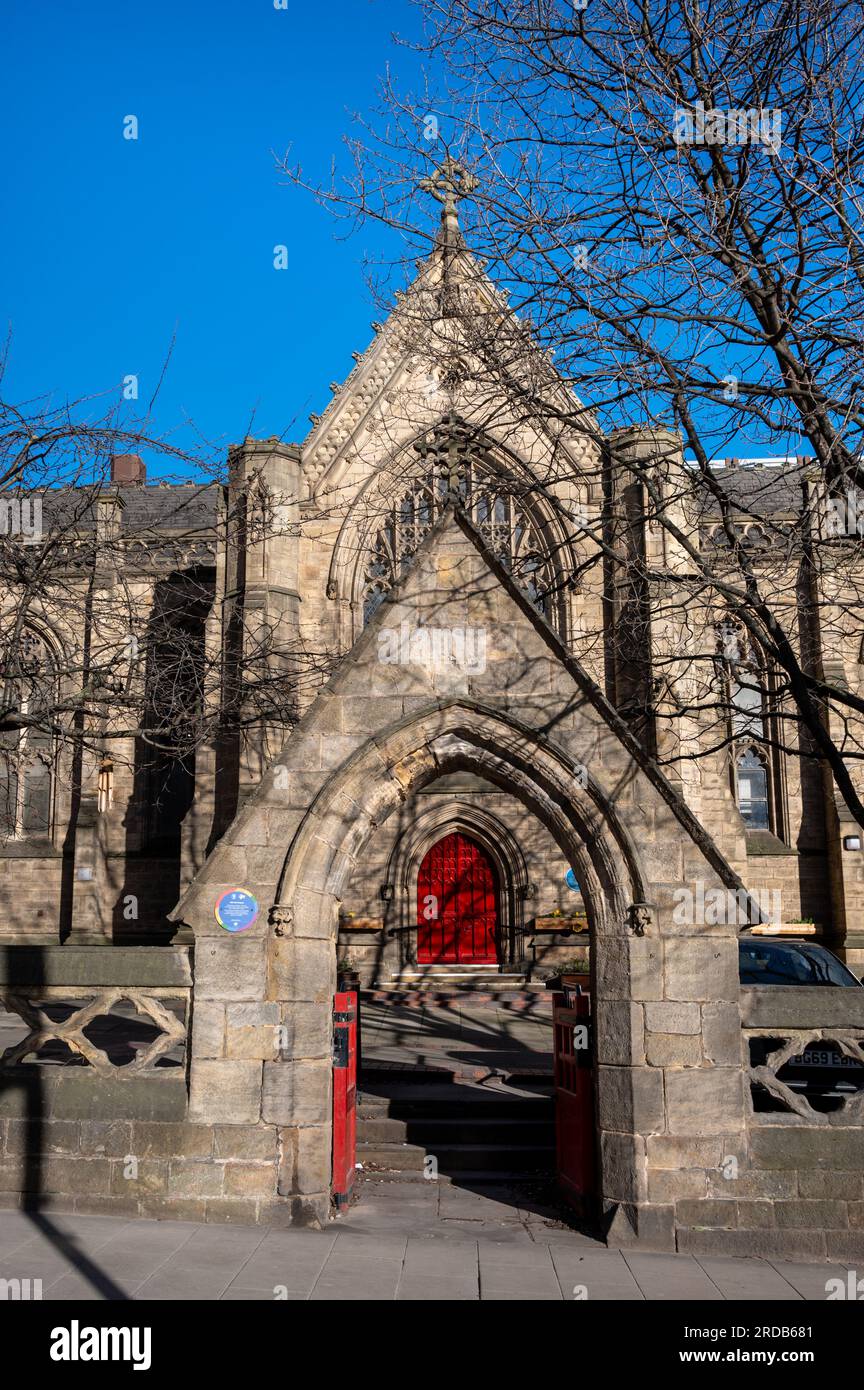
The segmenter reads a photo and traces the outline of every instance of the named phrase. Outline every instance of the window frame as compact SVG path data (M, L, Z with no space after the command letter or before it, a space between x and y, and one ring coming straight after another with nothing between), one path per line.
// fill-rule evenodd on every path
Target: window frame
M717 624L716 633L723 683L723 700L729 750L729 773L732 795L747 832L767 831L785 842L786 821L782 793L782 755L776 746L775 730L777 697L770 665L753 639L740 623L728 618ZM755 826L743 819L739 781L739 765L751 753L764 770L766 783L767 826ZM759 693L758 709L755 700L750 708L736 703L736 688ZM736 725L736 715L745 723Z
M55 732L36 731L26 725L4 736L0 746L0 755L8 775L0 780L0 784L9 787L14 780L14 792L0 808L0 844L33 841L53 841L56 813L58 740ZM24 667L19 674L8 674L3 687L7 692L10 686L19 686L18 708L23 717L31 713L33 697L31 690L39 685L48 692L47 702L48 708L57 699L59 686L59 670L54 648L41 631L29 625L21 634L20 646L25 638L35 641L44 653L44 671L38 676L29 675ZM47 817L45 823L34 828L28 825L28 774L38 764L47 771Z

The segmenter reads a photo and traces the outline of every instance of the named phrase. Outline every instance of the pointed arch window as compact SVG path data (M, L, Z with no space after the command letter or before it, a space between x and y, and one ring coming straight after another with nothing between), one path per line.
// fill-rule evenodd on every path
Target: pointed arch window
M495 556L542 615L563 635L562 579L540 517L526 499L524 487L493 472L469 446L467 428L451 424L417 446L424 463L424 476L414 479L387 509L366 547L362 576L363 619L367 623L388 592L405 575L419 546L452 497L456 496Z
M769 775L767 761L758 748L751 746L742 751L736 751L734 771L737 804L744 824L749 829L770 829Z
M717 636L723 687L723 698L731 758L731 783L737 806L747 830L769 830L779 835L778 777L772 756L771 721L771 696L769 674L763 656L744 627L731 619L718 625Z
M40 635L29 629L23 632L17 644L2 654L2 706L4 730L0 735L0 838L44 837L51 834L55 783L56 741L52 726L57 694L57 666L49 647Z

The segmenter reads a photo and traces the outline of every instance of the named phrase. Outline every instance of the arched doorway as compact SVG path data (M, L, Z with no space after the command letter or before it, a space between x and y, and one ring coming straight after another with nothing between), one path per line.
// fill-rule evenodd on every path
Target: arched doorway
M436 842L424 856L418 872L417 902L418 906L417 963L458 963L467 964L496 963L498 956L499 895L498 877L491 857L476 840L460 832L451 832Z

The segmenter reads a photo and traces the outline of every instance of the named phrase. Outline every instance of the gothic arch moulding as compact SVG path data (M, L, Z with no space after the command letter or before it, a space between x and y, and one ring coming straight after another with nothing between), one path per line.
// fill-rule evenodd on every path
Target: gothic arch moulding
M422 712L370 739L327 780L303 820L286 857L280 879L279 901L284 902L303 892L340 899L370 834L413 792L445 773L466 770L483 777L517 798L544 823L583 882L590 924L603 934L625 934L629 904L643 900L644 890L637 852L610 802L592 778L582 787L575 762L530 727L503 713L456 699Z
M565 642L569 636L568 578L578 565L562 506L512 451L453 415L413 440L363 486L342 526L331 559L327 588L329 598L340 600L347 611L343 629L344 644L351 646L378 603L405 573L419 546L450 500L458 499L489 546Z

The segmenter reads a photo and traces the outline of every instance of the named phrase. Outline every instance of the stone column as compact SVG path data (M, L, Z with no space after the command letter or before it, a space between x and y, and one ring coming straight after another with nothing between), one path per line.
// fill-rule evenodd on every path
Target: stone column
M253 683L258 677L291 675L296 671L300 604L298 585L300 469L298 449L275 440L261 441L248 439L230 452L226 528L224 635L227 667L236 669L242 664ZM288 723L278 720L274 715L244 737L238 750L239 797L240 805L284 743Z
M102 758L94 751L112 718L110 685L106 686L98 666L87 673L89 702L103 713L89 717L83 731L89 746L81 751L78 769L80 792L71 845L72 865L72 900L68 937L78 943L103 941L112 937L114 893L109 873L107 853L110 846L110 809L100 810L98 782ZM117 543L120 538L124 505L118 487L107 486L95 496L95 551L92 596L88 614L91 641L102 658L115 640L119 643L126 609L122 599L116 607L112 596L117 582Z

